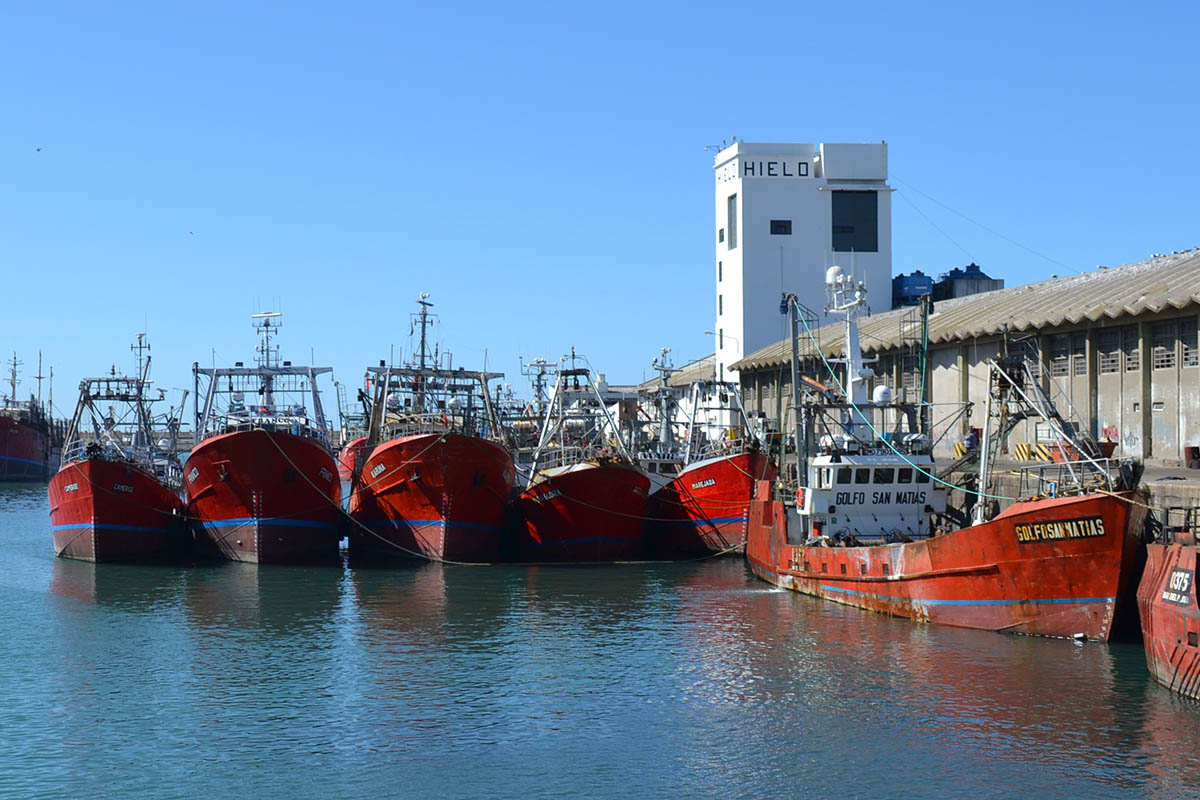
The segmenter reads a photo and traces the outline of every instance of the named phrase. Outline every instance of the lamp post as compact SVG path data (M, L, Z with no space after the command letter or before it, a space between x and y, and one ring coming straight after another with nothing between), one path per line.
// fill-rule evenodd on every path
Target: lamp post
M739 356L743 355L741 342L739 338L731 335L709 331L703 331L707 335L712 335L717 337L718 351L723 345L723 338L727 337L731 339L735 342ZM723 365L721 363L720 372L717 376L719 382L724 382L723 371Z

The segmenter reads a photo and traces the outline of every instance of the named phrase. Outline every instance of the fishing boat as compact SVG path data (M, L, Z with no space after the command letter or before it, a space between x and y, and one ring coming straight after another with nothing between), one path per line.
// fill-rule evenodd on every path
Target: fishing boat
M218 555L236 561L256 563L330 562L339 558L341 492L318 385L318 376L332 371L327 367L302 366L279 360L279 349L270 339L281 328L279 311L251 315L260 338L255 366L246 367L241 361L228 368L193 366L196 443L183 467L189 512L203 537Z
M366 456L366 436L362 435L349 440L337 453L336 461L339 479L343 481L352 481L359 460Z
M796 484L763 484L751 505L746 558L754 574L775 585L865 609L941 624L1017 633L1107 641L1132 593L1145 551L1141 536L1145 508L1134 491L1141 465L1105 460L1062 419L1023 356L1002 353L990 363L987 421L980 446L977 488L961 487L975 499L968 513L947 507L948 475L935 472L922 404L893 404L887 387L880 386L868 402L865 382L873 375L859 350L856 317L865 307L865 287L832 266L826 275L830 311L845 315L845 355L840 376L820 349L817 353L838 388L802 394L802 388L819 382L801 380L798 355L801 323L811 337L813 315L788 295L783 305L791 320L793 340L793 402L796 408ZM1037 416L1084 458L1024 471L1016 498L1000 495L991 478L998 445L1018 421ZM999 502L1012 502L1000 512Z
M48 489L54 550L61 557L95 562L122 561L156 561L187 557L190 540L183 514L181 466L174 452L184 401L164 415L154 415L153 406L165 400L165 390L151 388L149 346L142 333L134 344L139 368L135 376L118 375L114 366L109 375L84 379L80 385L80 395L66 435L62 466L50 481Z
M1144 647L1149 670L1158 682L1181 695L1200 700L1200 614L1196 586L1197 572L1200 568L1200 545L1197 541L1197 531L1200 527L1200 509L1193 508L1166 509L1167 522L1157 539L1147 545L1147 560L1137 593ZM1171 524L1174 514L1180 517L1176 524Z
M414 331L419 327L419 341L411 364L398 368L383 364L369 368L373 390L368 431L360 447L365 456L352 464L349 549L353 559L422 559L471 563L494 562L500 558L505 518L516 472L489 389L489 382L504 377L499 373L454 368L448 352L428 346L427 329L434 321L428 294L422 294L414 321Z
M652 481L645 532L648 553L660 558L673 558L744 553L749 505L760 481L771 481L777 470L765 451L760 437L746 415L737 386L730 382L692 381L684 415L679 414L680 389L669 384L670 375L676 371L669 363L666 348L652 366L659 374L658 385L646 400L656 408L657 433L652 443L640 449L636 458ZM677 426L684 428L678 438L673 428Z
M44 481L50 469L49 463L53 431L53 427L42 404L33 397L26 401L18 400L18 368L21 363L15 353L8 363L10 370L10 392L0 397L0 481Z
M643 526L651 480L632 458L605 403L591 377L590 369L576 367L572 350L572 368L559 370L536 448L531 459L526 484L516 502L520 523L517 534L517 558L529 562L600 562L630 560L644 557Z

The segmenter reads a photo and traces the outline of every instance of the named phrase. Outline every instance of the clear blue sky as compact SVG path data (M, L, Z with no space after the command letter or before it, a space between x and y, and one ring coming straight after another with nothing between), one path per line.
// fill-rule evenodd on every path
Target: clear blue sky
M40 348L55 371L56 406L69 414L77 380L116 361L126 368L134 332L149 330L160 386L189 387L191 362L252 360L251 312L283 308L283 357L329 365L349 385L394 345L408 349L408 315L419 292L430 292L442 319L438 336L460 364L498 368L525 395L517 356L558 358L573 345L613 381L640 380L660 347L670 346L679 363L711 352L714 314L711 145L735 135L748 141L888 141L896 271L938 273L971 261L1013 285L1200 245L1196 4L1006 3L659 4L279 3L43 2L6 4L0 32L0 353L19 352L30 380Z

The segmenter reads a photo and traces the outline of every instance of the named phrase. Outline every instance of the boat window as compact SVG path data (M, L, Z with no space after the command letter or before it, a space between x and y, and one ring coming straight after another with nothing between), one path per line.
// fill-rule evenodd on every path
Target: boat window
M832 475L832 469L827 468L817 470L817 488L825 489L830 487L830 483Z
M657 473L657 464L651 462L647 464L647 471L650 473Z
M840 467L837 471L837 483L842 484L849 484L851 480L851 471L849 467Z
M898 470L897 482L903 484L911 483L913 478L913 469L905 467Z
M930 483L930 476L926 472L922 471L917 471L916 482L919 483Z
M874 471L874 483L879 484L889 484L893 483L895 470L892 468L879 468Z
M857 468L855 471L855 484L866 484L870 482L870 474L871 470L868 468Z

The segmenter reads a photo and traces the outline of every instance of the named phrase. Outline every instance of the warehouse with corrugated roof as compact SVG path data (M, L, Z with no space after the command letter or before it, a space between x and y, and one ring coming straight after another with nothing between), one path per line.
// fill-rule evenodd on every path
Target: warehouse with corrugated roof
M1200 467L1200 351L1197 334L1200 311L1200 253L1200 249L1156 256L1146 261L1118 267L1100 267L1090 272L935 303L928 317L928 384L923 391L934 406L934 435L943 451L983 421L989 359L1006 346L1026 349L1060 410L1094 437L1118 443L1114 455L1141 458L1155 463ZM859 320L864 354L875 359L873 385L888 385L898 397L915 400L921 389L919 362L923 319L919 308L903 308ZM747 409L760 414L782 431L791 428L791 341L783 339L729 366L738 372ZM843 351L843 323L830 321L814 330L806 344L834 357ZM1050 433L1030 420L1014 431L1009 443L1037 444ZM973 415L939 425L938 407L960 406L964 402L975 403ZM812 357L801 366L804 373L820 380L825 366Z

